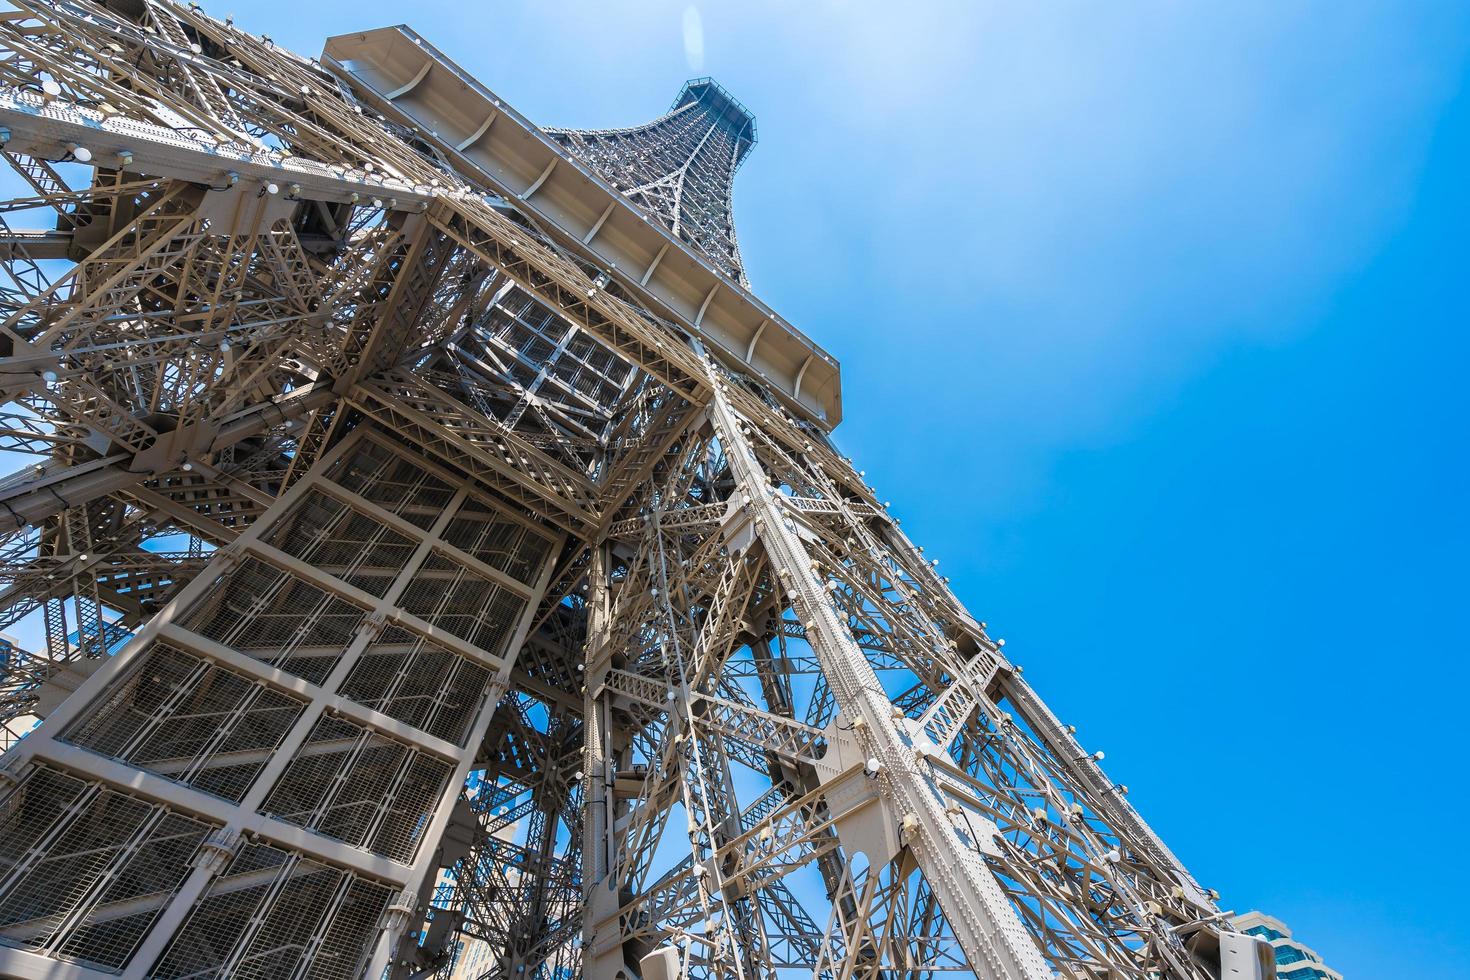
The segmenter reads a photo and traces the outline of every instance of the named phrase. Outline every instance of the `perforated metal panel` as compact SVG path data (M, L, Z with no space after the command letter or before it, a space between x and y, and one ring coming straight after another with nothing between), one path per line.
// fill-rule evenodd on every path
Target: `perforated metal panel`
M262 807L265 813L404 863L411 861L421 841L428 818L447 787L452 768L450 763L339 717L328 715L319 720Z
M555 387L585 398L589 405L606 406L614 403L634 372L631 366L593 338L580 331L569 337L570 325L537 302L519 287L508 290L477 324L478 336L486 343L510 360L510 372L524 385L533 388L543 371Z
M447 483L375 440L363 439L329 471L329 476L336 483L409 522L427 529L443 511L453 496L453 490Z
M313 489L273 527L266 540L275 547L375 596L383 597L398 573L406 566L415 548L414 540L390 528L385 524L353 509L321 490Z
M191 913L149 976L163 978L250 978L254 980L286 980L293 977L348 980L359 975L371 951L374 934L393 894L393 888L311 860L298 853L252 841L242 848Z
M397 626L388 628L379 639L369 644L340 689L343 695L447 741L463 744L473 717L484 702L489 670L407 629Z
M400 601L401 608L497 656L504 655L506 644L525 605L524 601L508 588L447 554L436 550L427 557L409 584Z
M453 488L436 469L358 432L211 565L163 620L150 626L83 706L27 744L58 752L61 761L115 780L118 763L136 770L156 804L94 779L45 769L42 791L7 802L0 872L0 942L114 970L146 943L146 975L170 977L356 977L382 931L388 899L427 873L433 835L443 826L494 706L490 696L512 641L544 583L556 540L464 484ZM220 823L178 811L233 814ZM145 976L145 963L132 963L127 975ZM199 855L200 844L214 828L221 831ZM228 857L225 875L209 876ZM158 861L172 870L162 881Z
M305 702L163 642L154 642L142 653L125 678L87 711L61 736L67 741L235 802L239 801L304 708Z
M531 583L549 555L551 544L544 536L513 520L474 501L467 501L457 512L444 531L443 538L449 544L523 583Z
M118 969L126 964L154 920L188 872L191 859L214 825L49 767L35 767L0 800L0 942L105 969Z
M249 557L218 579L212 588L185 614L184 623L190 630L320 685L342 655L364 617L365 610L259 558Z

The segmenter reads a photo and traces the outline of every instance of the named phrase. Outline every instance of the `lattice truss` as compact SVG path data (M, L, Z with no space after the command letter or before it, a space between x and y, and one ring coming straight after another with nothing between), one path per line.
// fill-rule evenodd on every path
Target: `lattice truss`
M747 284L734 229L732 195L734 174L756 141L755 117L711 78L700 78L685 85L668 113L651 123L633 128L602 130L549 130L545 131L605 175L616 188L664 222L682 240L699 249L729 275Z
M537 187L510 192L465 177L439 138L362 95L352 80L191 7L149 0L22 3L0 19L0 135L19 190L0 206L5 279L0 295L1 447L20 463L0 485L0 627L38 640L5 642L0 707L8 749L0 766L0 973L32 976L633 978L918 977L1218 978L1236 939L1204 893L963 607L813 417L631 280L590 260L522 206ZM670 114L639 130L555 134L682 240L740 277L729 208L730 177L755 136L749 115L708 79L688 85ZM92 151L119 132L149 150Z

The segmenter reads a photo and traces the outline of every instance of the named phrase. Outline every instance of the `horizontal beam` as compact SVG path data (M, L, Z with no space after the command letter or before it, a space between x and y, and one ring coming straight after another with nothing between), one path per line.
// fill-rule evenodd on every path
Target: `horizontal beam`
M841 421L840 369L837 361L694 249L623 196L600 175L578 160L411 29L395 27L329 38L320 61L376 108L435 143L461 172L496 192L556 239L558 244L610 273L632 297L702 338L730 366L760 374L787 406L829 430ZM802 385L795 380L804 363L808 365ZM426 56L431 69L423 75Z
M73 233L69 231L34 229L11 229L0 232L0 261L14 261L22 257L37 261L67 259L73 240Z
M158 473L146 467L135 467L134 458L123 453L61 469L42 467L21 471L0 485L0 528L19 527L38 524L47 517L113 492L136 486ZM300 389L277 401L260 403L226 421L194 455L201 456L218 451L259 433L288 418L298 418L338 397L325 386Z
M381 175L358 175L314 160L257 152L247 153L235 146L216 145L215 141L123 116L107 116L97 110L11 89L0 92L0 125L5 149L55 161L73 155L73 146L86 149L94 165L123 168L129 173L168 177L212 186L225 185L231 172L243 180L278 184L283 192L289 184L300 184L302 198L343 203L372 198L395 201L402 210L422 210L431 199L430 189Z

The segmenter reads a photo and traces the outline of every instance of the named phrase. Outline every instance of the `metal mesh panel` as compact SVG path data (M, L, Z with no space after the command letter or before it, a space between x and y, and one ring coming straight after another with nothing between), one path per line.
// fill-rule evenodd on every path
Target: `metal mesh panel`
M539 374L539 370L518 360L512 362L509 366L511 376L521 385L528 388L533 385Z
M402 627L392 626L376 641L368 645L341 688L339 693L438 737L462 745L475 714L484 699L489 670Z
M320 685L351 641L365 614L364 610L266 562L250 557L222 576L186 615L182 624L195 632Z
M601 405L611 405L627 382L632 367L585 334L580 334L569 343L565 353L549 368L553 377Z
M375 596L382 597L413 554L416 544L412 539L357 511L319 490L312 489L273 528L267 540L273 546Z
M287 980L294 977L328 980L352 980L360 974L371 951L376 932L394 892L390 887L308 860L296 853L253 842L246 844L190 914L149 976L161 978L248 978L252 980Z
M530 585L539 572L551 547L550 542L524 525L472 501L467 501L450 522L443 535L446 542L520 581Z
M566 336L571 327L563 318L549 310L518 287L506 294L477 325L481 336L500 350L515 355L509 366L511 373L526 387L535 387L543 377L542 371L560 387L576 392L603 406L611 405L627 382L632 371L632 366L586 334L579 332L568 340Z
M421 528L427 528L438 518L453 496L454 490L446 483L382 445L364 438L358 445L335 465L328 476L336 483Z
M353 876L342 894L330 928L322 935L311 967L305 974L306 980L355 980L362 968L363 962L372 950L370 939L375 936L393 892L384 886Z
M528 294L518 288L508 293L486 319L481 327L531 364L540 367L559 345L571 327L567 322L538 303Z
M238 803L303 709L301 701L162 642L155 642L141 654L126 676L87 711L61 736L64 740Z
M8 885L11 873L27 854L68 811L88 787L83 780L43 767L33 771L21 782L4 795L0 807L0 881Z
M411 862L430 817L438 805L453 771L450 764L341 718L329 715L320 719L261 809L269 815L404 863Z
M442 553L431 552L411 581L399 602L403 609L479 647L494 656L502 656L526 602L519 596Z
M119 969L126 964L152 923L188 873L190 862L213 825L48 768L33 769L0 803L0 942L106 969Z

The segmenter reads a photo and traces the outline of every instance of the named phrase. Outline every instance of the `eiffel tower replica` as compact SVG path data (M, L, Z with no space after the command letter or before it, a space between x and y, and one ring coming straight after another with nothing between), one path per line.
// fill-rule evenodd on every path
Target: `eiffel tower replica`
M732 177L757 140L753 115L711 79L692 80L654 123L606 132L540 129L408 28L336 36L311 60L189 6L154 0L20 0L0 22L0 144L15 173L0 209L2 448L22 463L0 484L1 628L40 639L0 643L0 975L30 978L497 978L501 980L929 977L1241 980L1274 976L1268 947L1238 933L1066 726L1043 703L829 436L842 417L839 364L750 292L731 220Z

